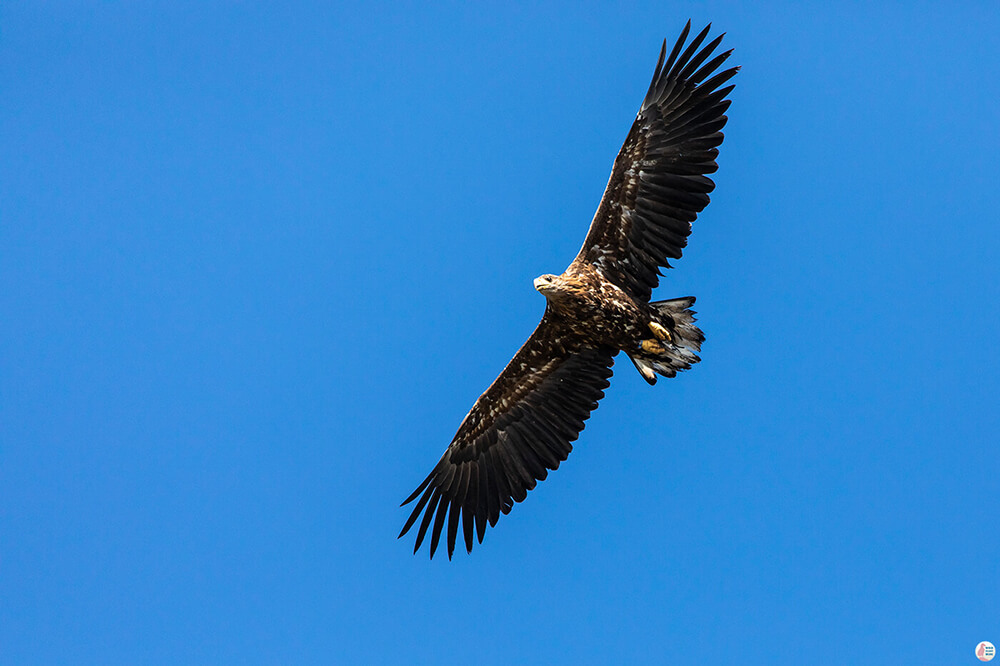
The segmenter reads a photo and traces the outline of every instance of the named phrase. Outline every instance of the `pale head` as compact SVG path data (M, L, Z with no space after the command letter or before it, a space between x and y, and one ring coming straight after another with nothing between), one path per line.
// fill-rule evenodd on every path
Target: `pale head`
M553 294L558 288L558 277L551 274L545 274L535 278L534 283L533 283L536 290L547 296Z

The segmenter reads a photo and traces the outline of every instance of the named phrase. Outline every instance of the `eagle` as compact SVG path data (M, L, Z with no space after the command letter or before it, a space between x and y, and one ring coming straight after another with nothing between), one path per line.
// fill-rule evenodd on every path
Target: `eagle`
M533 285L547 300L541 322L502 372L473 405L437 465L401 506L417 500L398 537L404 536L420 520L413 553L417 553L430 527L430 558L434 556L447 521L447 554L452 558L460 526L468 553L477 539L482 544L487 525L493 526L567 458L585 423L608 387L615 355L624 351L645 381L655 385L658 376L671 377L697 363L704 334L694 323L693 296L653 302L650 297L670 259L680 259L696 216L707 206L714 183L707 175L715 172L733 85L726 85L740 68L720 69L733 50L715 53L725 33L706 43L711 23L687 43L692 23L688 21L668 56L664 40L650 86L615 162L605 191L579 254L561 275L542 274Z

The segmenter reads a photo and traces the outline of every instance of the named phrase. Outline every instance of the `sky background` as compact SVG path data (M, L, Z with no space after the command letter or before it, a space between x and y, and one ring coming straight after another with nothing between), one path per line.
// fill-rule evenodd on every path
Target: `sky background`
M1000 642L1000 267L1000 14L995 3L800 3L653 2L629 4L338 4L3 3L0 18L0 663L815 663L973 663L978 641ZM577 252L666 37L672 42L688 18L724 31L740 65L712 202L697 222L687 252L655 294L662 298L694 294L707 341L698 367L651 389L622 356L610 389L567 460L468 555L432 560L396 536L408 512L397 507L436 462L471 405L533 329L544 307L531 279L564 269Z

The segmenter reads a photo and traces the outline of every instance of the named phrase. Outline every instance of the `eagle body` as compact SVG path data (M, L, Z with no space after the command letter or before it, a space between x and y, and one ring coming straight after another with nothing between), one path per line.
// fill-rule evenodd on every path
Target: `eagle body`
M619 287L605 277L590 264L574 262L561 276L541 276L535 283L536 289L547 297L547 307L553 319L569 330L577 331L581 340L594 345L604 345L617 349L632 349L637 345L640 336L649 337L648 325L655 317L649 305L635 300Z
M546 316L551 327L562 332L560 339L562 345L598 347L627 352L646 381L655 384L655 374L673 376L677 369L685 369L698 359L692 352L699 350L704 338L700 330L693 326L693 314L685 309L695 299L650 303L635 299L588 262L574 262L561 276L544 275L535 280L535 286L547 299ZM678 348L661 343L664 339L677 343Z
M519 502L567 458L577 437L608 387L615 355L625 352L647 383L654 384L658 376L672 377L696 363L704 335L694 323L693 297L651 301L652 292L670 259L680 258L694 221L707 204L715 183L706 175L714 172L732 85L726 85L739 68L719 69L732 52L715 53L723 35L705 43L710 25L688 42L690 21L667 56L665 40L650 86L613 167L608 184L579 254L561 275L542 275L533 282L546 299L546 308L539 325L497 378L476 401L434 469L402 504L417 501L399 536L419 523L414 553L430 531L430 556L434 555L445 529L449 560L461 530L467 550Z

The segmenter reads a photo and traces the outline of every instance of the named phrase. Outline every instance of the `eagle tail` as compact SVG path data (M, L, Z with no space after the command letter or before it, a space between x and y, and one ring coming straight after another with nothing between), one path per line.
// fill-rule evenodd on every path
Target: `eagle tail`
M670 336L668 340L650 341L628 355L644 379L651 385L656 384L656 374L666 377L674 377L678 371L687 370L701 359L697 354L705 337L703 333L695 324L695 312L689 309L695 302L694 296L650 303L660 324L669 331Z

